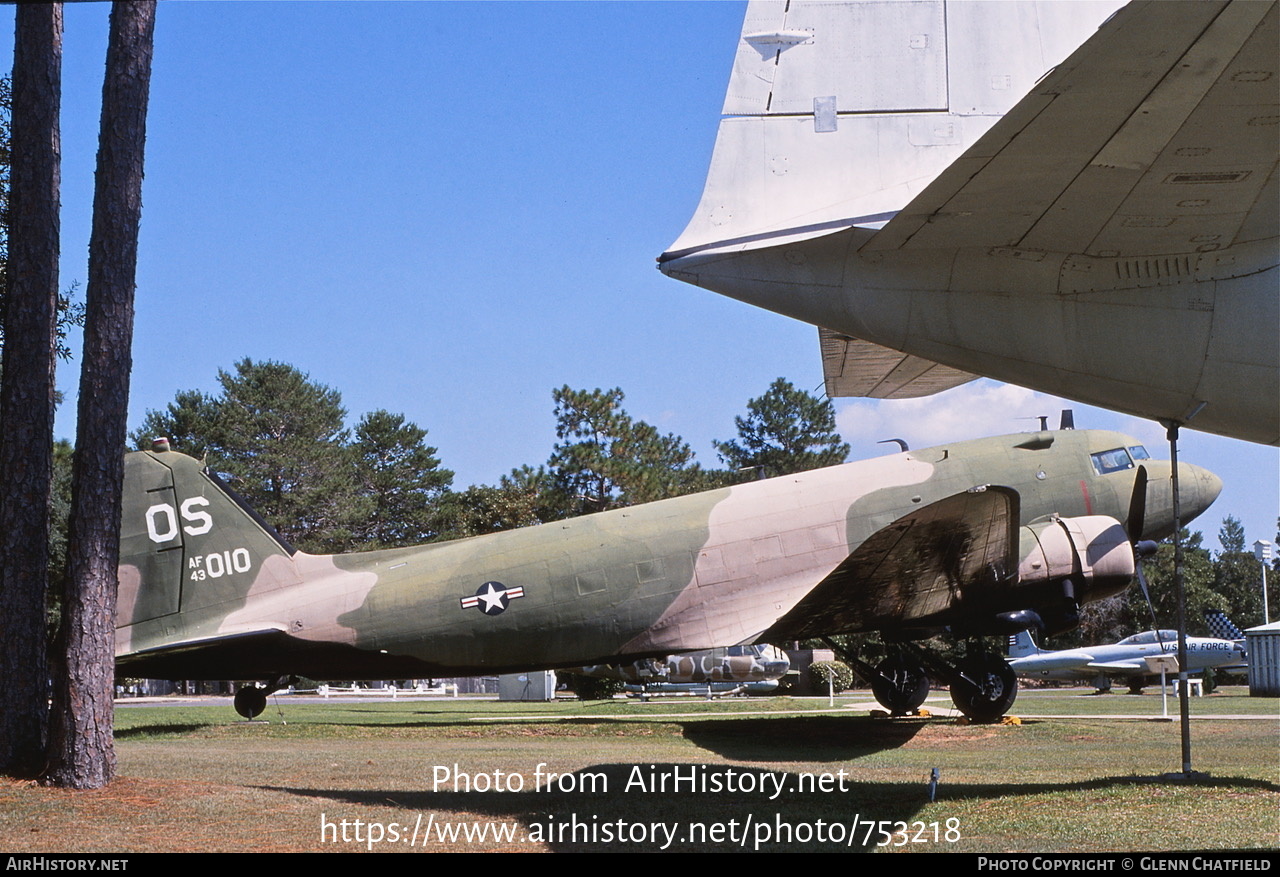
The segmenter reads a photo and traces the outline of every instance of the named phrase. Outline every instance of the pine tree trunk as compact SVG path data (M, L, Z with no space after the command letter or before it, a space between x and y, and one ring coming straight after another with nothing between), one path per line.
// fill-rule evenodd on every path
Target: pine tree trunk
M4 321L3 381L0 395L0 603L0 770L19 776L35 775L43 768L48 711L48 684L45 607L48 575L49 506L52 477L55 337L58 284L60 147L59 118L63 18L61 3L19 6L16 13L12 131L10 145L10 241Z
M61 666L55 667L47 783L78 788L98 788L112 780L115 769L113 738L114 629L122 481L131 355L137 246L141 209L141 189L155 6L153 1L113 3L103 100L86 300L86 324L80 388L68 559L69 578L58 648Z

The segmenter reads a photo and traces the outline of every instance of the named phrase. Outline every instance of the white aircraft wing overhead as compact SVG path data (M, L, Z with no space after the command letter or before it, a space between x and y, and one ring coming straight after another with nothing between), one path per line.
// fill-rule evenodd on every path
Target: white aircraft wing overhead
M1194 259L1179 258L1255 241L1273 247L1278 225L1277 142L1280 102L1275 62L1279 40L1276 2L1151 2L1130 3L1051 73L865 245L862 251L943 247L1005 247L1117 258L1140 257L1129 270L1154 277L1193 271Z
M977 379L977 375L819 327L819 333L826 392L829 397L855 396L890 399L904 399L931 395Z

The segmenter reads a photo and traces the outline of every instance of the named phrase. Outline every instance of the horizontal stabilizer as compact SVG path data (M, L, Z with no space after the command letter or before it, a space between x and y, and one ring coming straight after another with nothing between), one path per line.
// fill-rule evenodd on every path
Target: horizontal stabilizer
M887 399L904 399L931 395L975 380L978 376L970 373L823 328L819 329L826 393L830 397L865 397Z

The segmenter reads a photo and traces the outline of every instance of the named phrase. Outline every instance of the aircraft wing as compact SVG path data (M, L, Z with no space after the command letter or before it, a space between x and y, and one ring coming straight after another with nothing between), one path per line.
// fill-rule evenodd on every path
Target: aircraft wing
M826 392L829 397L857 396L874 398L899 399L926 396L975 380L977 375L819 327L819 333Z
M1276 2L1218 2L1172 3L1153 0L1123 7L1094 36L1051 73L865 245L863 251L947 247L1002 247L1114 257L1141 256L1128 270L1154 279L1192 271L1195 261L1175 258L1274 237L1278 213L1276 47L1279 43Z
M1147 672L1146 665L1142 658L1107 662L1091 662L1086 665L1088 669L1108 673L1122 673Z
M872 535L756 641L765 642L796 640L845 631L901 628L906 617L923 626L954 608L971 588L977 594L1002 583L1003 574L1017 570L1019 499L1017 491L1001 487L986 487L959 493L933 503L892 522Z

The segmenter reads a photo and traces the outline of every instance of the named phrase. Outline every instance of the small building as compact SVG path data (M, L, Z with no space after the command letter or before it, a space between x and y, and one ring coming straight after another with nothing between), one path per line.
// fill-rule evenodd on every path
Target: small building
M555 700L556 676L554 671L532 671L527 673L505 674L498 677L498 692L500 701L551 701Z
M1248 670L1249 692L1251 696L1280 696L1280 621L1247 629L1245 633L1249 666Z

